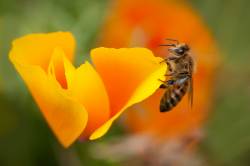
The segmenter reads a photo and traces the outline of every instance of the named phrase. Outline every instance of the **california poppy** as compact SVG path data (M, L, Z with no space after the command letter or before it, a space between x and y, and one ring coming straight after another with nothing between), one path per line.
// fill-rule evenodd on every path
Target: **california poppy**
M143 48L123 48L119 49L105 48L97 48L92 50L90 54L95 67L95 69L88 61L76 68L72 64L74 55L75 43L73 35L68 32L57 32L45 34L31 34L15 40L9 55L12 62L23 79L43 114L49 125L61 143L66 147L73 143L77 138L82 137L92 139L98 138L105 134L115 119L127 108L132 105L141 101L152 94L161 84L158 79L162 79L167 68L165 64L160 64L161 58L154 56L150 50Z

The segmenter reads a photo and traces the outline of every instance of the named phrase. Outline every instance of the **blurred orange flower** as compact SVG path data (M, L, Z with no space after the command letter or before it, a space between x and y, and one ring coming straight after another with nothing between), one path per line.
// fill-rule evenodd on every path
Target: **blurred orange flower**
M218 55L214 40L207 27L202 23L201 19L195 11L184 1L178 1L178 2L162 0L139 0L135 1L129 0L114 1L112 8L109 11L108 17L100 37L100 44L109 47L117 47L140 46L150 48L157 56L164 57L167 55L167 49L163 47L159 47L159 45L165 43L164 38L173 38L190 45L192 53L197 64L194 76L194 102L192 110L188 110L188 101L185 97L171 112L163 113L159 113L159 102L164 90L159 90L143 102L133 106L126 114L125 123L128 129L136 133L148 132L152 133L160 138L166 138L184 136L189 133L195 131L201 127L208 113L212 99L213 84L213 80L215 73L216 66L218 65Z
M98 138L105 134L115 119L128 107L144 99L149 96L158 88L161 83L157 80L162 78L167 68L165 64L160 64L161 58L154 57L150 50L143 48L123 48L119 49L105 48L96 48L91 51L91 55L95 69L87 61L76 69L72 64L75 47L75 40L71 33L67 32L57 32L46 34L33 34L25 36L15 40L9 55L12 62L28 87L49 125L63 146L67 147L80 137L92 139Z

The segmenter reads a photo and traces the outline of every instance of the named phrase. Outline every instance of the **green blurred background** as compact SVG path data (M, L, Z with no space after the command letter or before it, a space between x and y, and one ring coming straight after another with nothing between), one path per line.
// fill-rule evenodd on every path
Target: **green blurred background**
M94 159L89 153L89 149L96 142L82 143L76 143L70 148L66 150L62 148L55 138L45 122L21 79L8 60L8 53L10 46L12 40L24 34L36 32L46 32L62 30L69 30L73 32L77 40L77 55L76 64L79 64L95 45L106 14L109 8L110 1L98 0L73 0L69 1L65 0L60 1L54 0L0 0L0 165L3 166L65 165L120 165L111 161ZM248 64L250 61L250 37L249 33L250 27L250 0L191 0L190 3L200 14L211 30L217 42L222 53L222 62L219 68L216 84L213 112L206 126L207 135L201 144L200 151L208 161L210 165L250 165L250 65ZM108 140L114 136L123 134L122 128L115 124L107 135L97 142Z

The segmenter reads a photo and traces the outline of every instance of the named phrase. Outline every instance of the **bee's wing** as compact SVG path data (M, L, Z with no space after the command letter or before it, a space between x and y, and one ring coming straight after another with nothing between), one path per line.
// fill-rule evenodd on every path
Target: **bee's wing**
M194 58L190 56L189 61L189 71L191 75L189 78L188 82L189 86L188 91L188 95L189 103L192 110L193 102L193 79L192 75L196 67L195 64L197 63L194 63Z
M192 109L193 103L193 81L192 77L188 80L189 82L188 94L188 98L191 109Z

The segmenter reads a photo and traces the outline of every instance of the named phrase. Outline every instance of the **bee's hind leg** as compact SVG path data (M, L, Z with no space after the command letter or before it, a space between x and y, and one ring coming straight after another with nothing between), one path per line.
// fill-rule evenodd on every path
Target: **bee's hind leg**
M167 87L167 85L163 84L161 84L159 88L164 89L168 88Z
M175 80L171 80L163 81L159 79L159 81L163 82L162 83L159 88L165 89L166 88L169 86L171 86L175 84Z
M163 89L167 88L166 83L167 82L160 79L157 79L161 82L163 83L158 87Z

